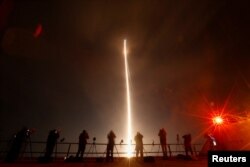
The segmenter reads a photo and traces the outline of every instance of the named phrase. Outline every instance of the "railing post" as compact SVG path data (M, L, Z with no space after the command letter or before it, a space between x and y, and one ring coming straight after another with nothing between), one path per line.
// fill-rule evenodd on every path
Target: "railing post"
M69 145L66 157L68 157L70 151L71 145L71 143L69 143Z
M172 153L171 148L169 143L168 146L170 157L172 157Z

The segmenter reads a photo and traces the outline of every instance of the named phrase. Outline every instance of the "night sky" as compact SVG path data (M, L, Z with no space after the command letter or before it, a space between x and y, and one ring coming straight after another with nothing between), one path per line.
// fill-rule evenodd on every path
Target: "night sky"
M61 128L61 136L66 138L67 142L76 142L81 131L85 129L89 132L90 138L96 137L98 142L107 142L106 135L112 129L116 134L118 142L126 137L127 122L123 46L123 39L127 39L130 74L130 80L132 95L133 137L138 130L143 134L145 143L158 142L158 130L163 127L167 130L169 142L175 142L176 134L191 133L196 140L209 123L208 117L211 111L223 108L228 112L235 114L242 114L250 111L250 68L249 64L250 32L250 20L249 3L245 1L222 0L218 1L204 0L199 1L193 0L178 1L162 0L134 0L128 1L110 0L1 0L1 21L0 28L1 46L0 65L1 69L0 94L0 133L1 139L9 139L11 135L24 126L36 128L36 133L31 137L35 140L45 141L49 130L56 128Z

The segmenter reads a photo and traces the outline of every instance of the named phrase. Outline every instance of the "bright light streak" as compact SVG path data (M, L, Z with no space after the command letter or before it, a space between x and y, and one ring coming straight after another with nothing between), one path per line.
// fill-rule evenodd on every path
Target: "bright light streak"
M129 71L128 66L127 55L126 40L124 40L124 51L125 67L126 84L127 106L127 127L128 125L127 130L127 144L128 142L127 149L127 156L129 159L132 155L132 146L130 140L131 142L132 136L132 128L130 127L132 127L131 123L132 125L131 116L131 103L130 94L129 77Z

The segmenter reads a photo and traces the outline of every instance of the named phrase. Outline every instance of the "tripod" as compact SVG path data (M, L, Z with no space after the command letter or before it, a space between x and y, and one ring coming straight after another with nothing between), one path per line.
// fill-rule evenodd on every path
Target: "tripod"
M116 146L116 145L113 146L115 147L118 157L120 157L119 154L118 150Z
M180 149L181 145L179 135L178 133L176 136L176 143L177 141L176 148L176 153L181 151L181 147Z
M33 129L29 129L25 127L22 128L22 129L13 136L13 139L10 150L9 151L6 158L6 161L11 162L12 162L18 159L19 157L22 158L26 150L26 147L29 143L30 149L31 159L32 157L32 152L31 141L30 137L31 135L34 131ZM21 156L18 155L21 153Z
M89 149L86 155L87 158L88 154L93 154L97 155L97 151L95 142L94 140L92 144L91 144Z
M30 135L28 136L27 137L24 143L24 147L20 157L22 158L20 159L22 159L25 152L26 152L27 146L28 144L30 149L29 152L30 150L30 158L32 159L33 158L32 153L32 144Z

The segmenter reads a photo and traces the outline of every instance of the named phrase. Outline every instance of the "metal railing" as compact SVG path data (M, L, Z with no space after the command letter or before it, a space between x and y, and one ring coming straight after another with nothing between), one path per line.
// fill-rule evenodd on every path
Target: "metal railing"
M39 157L44 156L46 144L46 142L40 141L28 141L24 143L19 155L19 158L35 158ZM64 157L75 156L77 152L78 148L78 143L72 142L58 142L55 147L53 155L56 158L60 158ZM106 155L106 143L96 143L92 142L94 143L87 143L84 155L84 157L105 157ZM143 145L144 149L143 151L145 156L159 156L159 157L163 155L162 153L161 146L160 144L145 144ZM168 147L168 156L175 156L179 154L185 154L185 152L183 144L171 144L171 143L167 145ZM127 144L115 144L114 150L113 155L114 153L114 157L126 157L127 152L126 151ZM11 142L7 141L0 141L0 159L4 159L9 150L11 146ZM193 147L193 151L195 155L198 155L201 149L202 145L200 144L193 144L192 147ZM131 156L135 156L135 150L134 149ZM132 144L132 147L135 148L135 144Z

